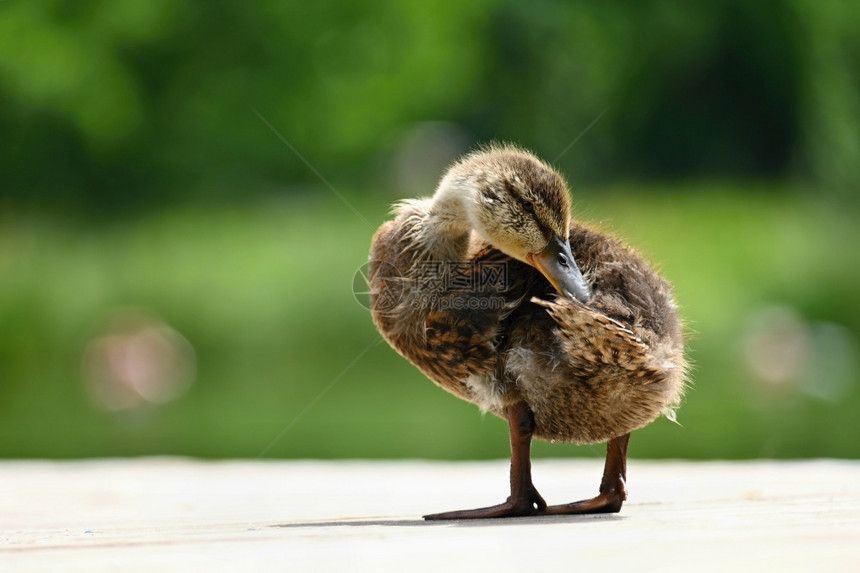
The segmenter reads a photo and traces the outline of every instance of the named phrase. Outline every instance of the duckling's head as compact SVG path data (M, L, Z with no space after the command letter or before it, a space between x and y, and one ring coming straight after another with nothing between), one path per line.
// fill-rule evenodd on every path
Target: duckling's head
M532 265L546 277L559 293L584 302L590 299L590 291L573 257L568 240L571 215L570 199L566 183L558 173L531 153L511 146L487 148L471 154L453 166L446 176L441 186L460 190L463 194L463 205L472 228L492 245L512 257Z

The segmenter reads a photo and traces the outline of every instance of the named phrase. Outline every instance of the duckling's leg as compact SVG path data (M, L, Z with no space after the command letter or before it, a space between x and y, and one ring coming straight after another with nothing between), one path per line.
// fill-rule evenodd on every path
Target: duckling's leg
M423 516L427 520L470 519L508 517L533 515L541 513L546 509L546 503L534 487L531 476L530 447L535 424L532 412L525 403L520 402L506 408L506 414L510 428L511 452L511 468L510 473L511 495L503 504L471 510L454 511Z
M623 503L627 498L626 483L626 467L627 451L630 433L612 439L608 442L606 459L603 476L600 486L599 495L591 499L566 504L547 507L544 513L549 515L554 514L616 513L620 510Z

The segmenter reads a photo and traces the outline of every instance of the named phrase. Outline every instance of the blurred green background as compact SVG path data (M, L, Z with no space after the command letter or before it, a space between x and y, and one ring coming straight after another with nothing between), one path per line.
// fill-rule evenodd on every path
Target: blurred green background
M633 435L633 457L722 458L860 456L860 256L860 201L860 4L834 1L572 2L482 0L474 2L172 2L165 0L4 0L0 13L0 457L57 457L183 454L199 456L488 458L508 455L506 425L438 389L384 344L352 292L354 274L365 261L370 238L395 199L430 193L446 164L483 141L508 140L530 148L565 172L574 191L575 215L618 233L649 256L673 282L689 328L693 383L676 425L662 419ZM602 446L541 445L537 456L602 455Z

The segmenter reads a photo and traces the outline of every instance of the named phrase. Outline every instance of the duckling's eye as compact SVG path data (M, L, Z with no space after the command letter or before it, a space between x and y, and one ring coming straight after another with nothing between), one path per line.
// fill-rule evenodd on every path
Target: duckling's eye
M567 257L562 253L559 253L557 259L560 266L566 268L569 266Z
M522 205L525 211L530 212L530 213L534 211L534 207L532 202L527 200L522 200Z

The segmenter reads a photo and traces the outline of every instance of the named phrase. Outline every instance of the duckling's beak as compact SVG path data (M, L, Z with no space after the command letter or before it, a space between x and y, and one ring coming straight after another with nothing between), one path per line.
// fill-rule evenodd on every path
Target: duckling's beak
M526 258L528 262L543 274L560 294L584 303L591 299L591 291L575 261L570 248L569 242L555 234L544 250L538 253L529 253Z

